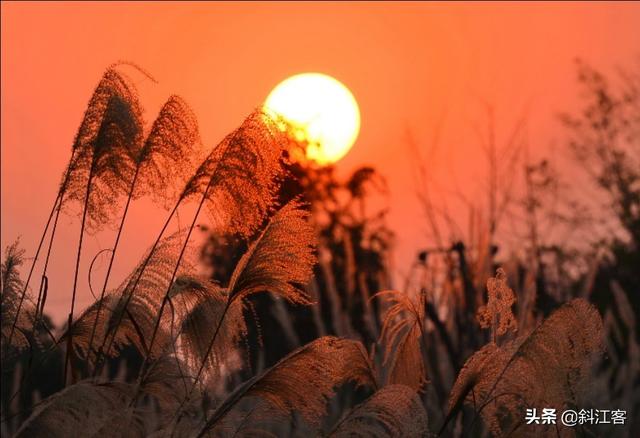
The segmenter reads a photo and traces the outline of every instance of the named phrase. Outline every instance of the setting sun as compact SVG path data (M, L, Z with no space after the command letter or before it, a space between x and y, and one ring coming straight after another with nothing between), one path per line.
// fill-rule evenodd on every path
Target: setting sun
M350 150L358 135L360 127L360 114L357 102L347 87L337 80L327 75L318 73L303 73L288 78L276 86L266 99L265 107L282 117L294 127L298 140L305 140L309 143L306 154L308 158L320 164L329 164L338 161Z

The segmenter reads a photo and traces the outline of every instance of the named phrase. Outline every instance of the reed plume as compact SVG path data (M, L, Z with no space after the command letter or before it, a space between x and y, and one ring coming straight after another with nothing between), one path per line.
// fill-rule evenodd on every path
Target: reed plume
M292 352L261 375L248 380L230 395L214 412L198 435L200 437L213 433L216 425L244 399L250 397L257 397L265 401L283 415L292 415L297 412L311 427L318 428L321 418L325 415L327 402L334 394L334 388L350 381L363 385L375 386L375 381L367 354L359 342L331 337L322 337Z
M135 186L135 196L151 195L156 202L167 208L171 207L180 194L180 190L186 183L192 175L201 157L199 128L197 118L188 104L180 96L172 95L164 104L154 122L136 159L136 163L139 168L140 178L139 184Z
M42 403L16 433L16 438L23 437L45 436L54 438L76 436L80 433L85 437L98 436L119 437L123 420L129 424L128 435L134 437L144 435L139 422L127 421L131 419L134 413L132 409L127 406L131 396L131 388L127 383L113 382L101 384L95 384L88 382L79 382L55 394Z
M189 373L196 373L204 362L204 382L217 383L223 368L229 371L231 354L246 333L245 321L243 315L243 306L241 302L230 305L226 312L227 296L225 291L208 280L200 278L183 276L178 278L174 283L170 297L175 314L181 315L176 323L179 332L174 336L178 346L178 353L187 366ZM215 344L212 342L214 334L213 327L220 327ZM209 344L214 344L210 351ZM223 325L222 318L227 319Z
M230 301L244 298L256 292L268 291L281 296L292 303L309 304L310 302L304 288L312 274L312 269L316 259L314 254L315 240L315 232L309 221L309 213L303 210L299 202L292 201L280 209L271 219L265 228L251 245L238 263L231 277L228 295Z
M73 156L68 175L69 184L65 192L69 200L82 203L80 235L77 253L68 325L72 325L75 306L78 276L85 230L94 231L105 225L116 211L114 207L120 197L126 194L135 173L135 158L142 144L143 134L142 112L135 89L128 78L110 68L105 74L90 103L73 146ZM71 334L68 338L68 352L66 357L64 375L66 379L72 341Z
M106 292L111 271L130 203L134 196L139 196L145 193L151 194L164 205L175 201L176 196L175 189L184 183L193 169L194 158L199 154L194 148L199 142L199 137L197 120L187 104L179 96L171 96L162 108L143 144L135 157L135 171L129 188L126 202L114 244L97 307L95 322L89 342L88 350L92 349L97 324L100 316L102 300Z
M171 271L175 265L184 235L182 231L161 240L152 254L150 249L135 269L118 288L95 302L84 311L71 326L68 335L72 340L74 356L95 365L103 354L111 356L125 346L132 343L141 353L151 355L155 358L159 357L170 339L169 324L165 324L161 333L162 342L158 343L155 350L150 351L148 343L154 327L155 316L162 300L162 294L169 284ZM181 262L180 274L192 273L196 255L190 250ZM92 339L97 340L100 347L96 350L92 349ZM166 312L163 316L165 320L171 316Z
M427 415L421 400L416 391L404 385L391 384L381 389L364 402L351 410L336 426L329 436L333 438L349 437L354 438L368 438L421 437L427 435L428 431Z
M7 345L11 345L16 328L20 330L26 327L17 325L25 320L20 320L23 316L21 313L24 302L27 297L27 292L33 272L52 220L55 215L55 220L51 238L51 242L55 233L55 226L57 223L60 211L59 206L59 202L61 198L61 192L59 192L54 202L36 250L34 258L28 273L26 281L22 285L22 291L16 305L14 314L10 315L3 314L3 322L12 321L6 340ZM38 313L42 314L46 297L48 280L46 276L46 267L48 263L51 246L50 242L44 270L43 270L41 283L37 300L35 307L35 313L32 324L32 330L35 330L36 325L38 318ZM5 316L10 319L5 319Z
M232 234L237 233L248 238L262 222L273 203L278 179L282 171L280 163L283 152L287 148L288 141L284 133L280 131L274 119L260 108L248 116L242 125L217 145L199 167L187 183L179 199L189 199L200 196L205 200L214 227L224 227L225 232Z
M17 321L39 255L52 219L54 219L37 301L37 309L44 308L43 295L46 291L47 281L46 272L60 212L67 205L69 200L75 200L84 204L88 204L90 182L88 177L92 169L101 176L97 179L109 180L108 184L101 184L97 189L98 195L92 196L93 203L99 202L100 206L93 206L89 215L89 229L97 229L102 225L101 221L108 217L110 204L114 200L107 195L113 195L121 184L120 176L126 175L130 169L127 150L123 151L122 160L113 160L119 153L108 154L103 142L108 138L117 136L115 127L118 123L122 124L122 135L128 130L130 135L139 136L139 132L130 132L141 130L141 112L138 107L136 93L128 78L116 70L118 64L114 64L107 69L93 93L72 146L71 157L64 173L53 205L25 283L14 320ZM130 112L131 120L118 120L116 99L133 107L122 114ZM10 343L15 327L14 323L9 336ZM81 212L84 220L87 205ZM93 148L101 152L94 155ZM95 157L96 165L96 170L92 164Z
M494 436L506 436L518 431L518 435L533 436L556 436L556 429L528 425L522 429L526 408L545 406L561 411L567 406L577 406L576 398L581 383L587 375L594 358L603 349L602 320L597 310L584 299L574 299L557 310L528 336L522 336L499 347L492 343L488 344L470 358L460 372L451 392L448 413L443 428L465 402L473 406L476 412L482 416Z
M27 307L21 303L25 299L21 292L25 287L19 273L19 268L24 262L25 251L19 247L19 239L14 242L5 248L4 257L0 270L1 278L1 286L0 307L2 347L3 355L8 354L9 349L13 347L20 349L26 348L28 344L28 335L36 309L30 297L26 297ZM21 312L19 307L26 307ZM11 335L17 335L14 339Z
M104 383L85 380L73 384L42 401L29 418L16 433L15 437L47 436L60 438L77 435L85 437L137 437L142 438L150 435L152 431L165 426L165 419L157 412L167 412L181 400L184 393L183 376L179 371L175 358L166 357L153 363L154 367L143 382L142 389L145 399L142 403L135 403L135 388L132 384L112 380Z
M387 384L403 384L415 390L421 390L426 382L426 374L421 343L425 341L424 322L425 296L422 292L417 298L412 298L406 293L395 291L385 291L375 295L383 297L391 304L385 315L380 336L380 342L385 346L384 353L384 365L387 372L386 380Z
M138 279L146 269L146 265L181 203L199 195L200 200L190 226L186 234L185 245L189 240L203 206L207 205L214 221L222 223L230 230L248 236L263 219L273 201L273 193L276 187L275 180L282 170L280 161L286 141L273 120L262 111L258 110L251 114L236 131L228 136L209 154L186 184L163 226L146 259L142 264ZM156 326L149 342L152 349L164 309L169 299L170 287L177 274L178 268L186 245L179 255L157 315ZM136 288L137 279L131 287ZM128 304L128 300L125 304L125 310Z
M165 414L174 411L179 404L184 398L188 387L188 383L192 381L192 377L187 373L185 373L186 365L181 358L173 354L167 354L155 360L142 381L139 389L146 399L152 399L155 403L161 413ZM163 424L169 424L170 416L166 415L159 420ZM135 401L136 392L133 392L134 387L132 384L132 393ZM144 405L144 398L143 403L137 403L138 408Z
M217 147L211 153L188 182L180 197L178 202L201 193L201 199L199 205L187 234L187 240L192 232L202 207L207 204L214 222L222 220L227 230L248 236L263 218L272 202L275 185L275 178L281 170L280 161L283 151L283 137L272 119L261 111L256 111L245 120L241 127L231 134ZM158 314L161 315L168 298L168 288ZM150 342L154 343L155 335L160 323L160 316Z
M143 125L142 112L135 87L130 79L112 66L105 73L90 101L72 148L72 158L68 174L65 178L67 202L62 205L68 208L75 202L84 206L80 212L81 216L86 216L86 229L90 232L97 231L110 221L116 210L113 207L121 196L126 194L135 170L135 159L142 145L143 135Z
M202 360L194 378L197 383L203 373L220 333L226 332L222 327L227 325L225 316L241 305L243 299L252 294L262 292L270 292L293 303L308 304L309 300L303 289L312 274L312 269L315 262L314 250L315 236L313 227L309 221L309 214L300 208L298 201L291 201L276 213L237 264L232 275L226 295L226 300L215 329L209 341ZM222 342L218 349L225 349L226 342ZM193 389L189 391L186 404ZM235 323L235 318L230 323ZM291 238L295 234L296 238Z
M517 327L516 320L512 311L512 307L516 300L514 292L509 287L506 280L506 275L503 269L499 268L495 277L489 278L486 285L488 297L487 304L480 307L477 314L478 322L482 328L491 328L491 334L492 342L496 342L497 336L501 336L505 334L510 330L516 331Z

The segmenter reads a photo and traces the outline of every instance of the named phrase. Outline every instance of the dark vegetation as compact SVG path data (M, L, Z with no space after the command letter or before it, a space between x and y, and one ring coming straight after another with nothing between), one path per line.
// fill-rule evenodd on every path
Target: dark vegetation
M370 194L385 190L384 180L373 168L361 168L344 182L335 177L333 169L291 159L303 145L293 142L281 124L258 109L207 154L202 154L196 119L184 100L172 95L148 127L129 75L147 75L135 66L120 64L108 68L89 103L34 259L27 259L18 242L7 247L2 264L2 434L22 437L113 436L433 436L636 436L640 429L640 351L639 346L640 238L640 77L625 74L617 86L581 63L578 76L585 92L584 111L563 117L572 151L593 182L593 196L601 205L596 219L560 195L561 178L551 162L528 163L516 135L503 147L487 141L489 180L485 216L473 205L468 234L434 204L427 171L422 167L419 193L434 246L419 253L400 290L393 290L390 257L394 237L385 224L385 211L370 211ZM141 261L118 287L109 277L131 201L150 195L170 210L165 224ZM81 222L67 325L55 328L45 312L48 294L63 292L48 284L47 269L59 215L63 211L77 213ZM107 271L94 303L80 312L74 307L77 290L86 287L78 273L85 234L115 224ZM523 425L525 409L532 407L626 409L627 425L585 425L573 428ZM580 230L591 237L579 248L553 238L559 230ZM174 231L177 212L187 203L197 206L188 227ZM503 225L508 217L521 218L516 246L509 245ZM208 236L202 249L192 243L199 223ZM523 176L523 194L512 192L514 174ZM28 261L26 281L19 276L19 267Z

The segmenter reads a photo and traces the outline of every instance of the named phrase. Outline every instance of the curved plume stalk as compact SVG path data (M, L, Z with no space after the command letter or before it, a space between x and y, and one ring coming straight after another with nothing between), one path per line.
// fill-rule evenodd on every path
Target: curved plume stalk
M315 236L313 227L309 220L309 213L301 209L298 202L292 201L275 214L262 232L239 261L232 275L225 305L194 379L197 383L204 370L222 327L228 324L223 320L231 308L238 307L235 303L242 302L243 298L253 293L270 292L294 303L306 304L310 303L303 289L312 274L312 269L315 262L314 250ZM193 387L185 401L187 403L192 391ZM222 342L219 348L224 348L225 342Z
M176 188L184 184L194 167L194 160L198 153L194 146L200 144L197 121L189 106L178 96L171 96L162 108L151 129L142 147L135 158L136 167L128 193L127 199L114 244L97 307L96 325L100 317L102 299L106 292L111 271L130 203L134 195L139 196L147 192L154 194L157 198L164 205L175 201L175 194L170 192ZM92 349L96 328L95 324L89 341L88 352Z
M364 385L376 386L367 355L361 343L355 341L330 337L322 337L294 351L259 376L253 378L242 385L222 403L199 433L197 437L208 436L225 416L236 408L243 399L250 397L257 397L266 401L270 407L281 414L299 413L310 426L317 428L326 412L326 404L334 394L334 388L351 381Z
M421 346L425 339L424 324L425 295L421 293L417 299L413 299L405 293L397 291L385 291L375 295L385 297L390 302L391 306L385 315L380 340L385 346L384 355L384 363L387 373L386 380L387 384L402 384L408 386L417 391L421 389L426 381L426 374Z
M420 398L415 390L403 385L390 385L381 389L363 403L350 411L347 415L335 428L329 437L336 438L346 437L355 438L359 437L368 438L421 437L427 435L428 429L427 414Z
M68 180L68 167L65 178L62 184L53 208L43 234L34 259L29 275L27 279L27 284L31 276L37 259L52 218L53 217L53 224L48 244L47 251L41 276L41 280L36 307L36 317L34 320L33 327L34 331L39 321L43 316L48 290L48 281L47 272L58 222L64 198L64 194Z
M156 319L156 326L150 340L150 349L152 349L165 307L169 298L171 284L176 277L179 264L203 206L207 204L214 221L223 219L228 231L248 236L263 219L272 203L276 186L275 180L282 170L281 159L286 139L278 129L272 118L261 111L256 111L248 117L236 131L225 138L207 158L188 182L179 199L174 211L180 202L200 193L201 197L187 234L183 248L177 262ZM141 377L148 362L147 356L141 370Z
M97 230L108 221L119 196L125 192L133 176L134 158L139 149L141 143L143 127L141 112L135 90L126 78L112 68L108 69L93 95L73 146L73 155L69 168L67 194L69 200L83 202L82 217L68 325L72 325L80 261L85 227L89 230ZM71 335L68 339L68 351L65 361L65 377L66 379L71 345Z
M509 435L517 430L519 436L556 436L556 428L543 429L529 425L521 428L526 408L542 406L559 410L577 402L576 394L595 357L603 349L602 320L597 310L584 299L574 299L557 310L529 335L517 339L499 347L492 343L475 353L467 362L461 371L453 387L449 402L449 411L442 430L465 401L474 406L476 412L480 413L494 435L501 436Z

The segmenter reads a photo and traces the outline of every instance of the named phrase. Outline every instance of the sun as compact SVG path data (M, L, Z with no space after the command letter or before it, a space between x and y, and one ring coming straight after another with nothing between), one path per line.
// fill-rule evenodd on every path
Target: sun
M354 144L360 129L360 113L358 105L353 95L347 87L333 77L319 73L302 73L287 78L273 89L265 101L265 108L280 116L294 128L298 140L308 142L306 153L307 158L323 165L334 163L344 157Z

